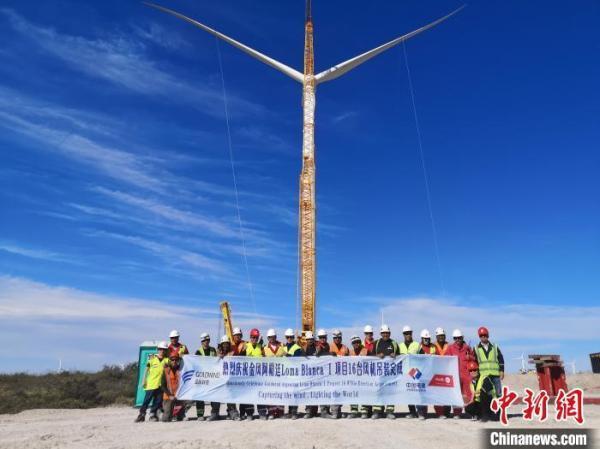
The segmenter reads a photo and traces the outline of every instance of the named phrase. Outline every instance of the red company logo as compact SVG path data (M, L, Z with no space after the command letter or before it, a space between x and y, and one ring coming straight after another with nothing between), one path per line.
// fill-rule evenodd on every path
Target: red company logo
M440 387L454 387L454 380L452 375L437 374L432 377L432 378L429 384L429 386Z

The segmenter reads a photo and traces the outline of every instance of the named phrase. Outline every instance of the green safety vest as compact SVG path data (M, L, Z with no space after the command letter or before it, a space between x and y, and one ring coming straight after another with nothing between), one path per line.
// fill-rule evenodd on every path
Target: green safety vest
M300 346L296 343L295 343L288 349L286 345L283 345L283 348L287 356L288 355L293 355L298 350L302 350L301 346Z
M401 356L402 355L409 354L417 354L419 350L420 346L416 341L413 341L407 346L405 342L400 343L399 347Z
M250 343L246 343L246 356L251 357L262 357L263 355L262 350L262 346L259 344L253 347Z
M500 376L500 365L498 359L498 351L497 346L490 343L491 350L486 358L486 356L483 347L478 345L476 351L476 355L478 360L480 376L482 377L493 376Z
M198 349L197 353L198 352L203 356L216 356L217 354L215 348L211 347L208 348L207 352L205 352L205 350L202 346Z

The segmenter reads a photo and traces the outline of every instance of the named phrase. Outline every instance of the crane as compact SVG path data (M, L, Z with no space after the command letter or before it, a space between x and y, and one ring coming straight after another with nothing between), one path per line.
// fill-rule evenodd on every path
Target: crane
M299 273L301 312L301 330L303 336L306 331L315 331L316 321L316 200L315 127L316 88L319 84L336 79L381 53L439 24L463 9L464 5L448 14L424 26L316 74L314 72L313 26L312 15L312 0L306 0L304 60L304 74L253 49L197 21L171 9L149 2L143 2L147 5L177 17L213 35L302 84L303 129L302 150L302 164L299 187Z

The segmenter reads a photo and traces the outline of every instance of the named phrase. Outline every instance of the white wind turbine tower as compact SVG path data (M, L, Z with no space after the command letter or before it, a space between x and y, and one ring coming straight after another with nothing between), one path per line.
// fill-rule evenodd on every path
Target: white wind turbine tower
M525 374L527 373L527 369L526 360L523 352L520 357L515 358L514 360L520 360L521 362L521 368L520 370L521 374Z
M573 360L568 364L570 365L572 370L572 374L577 374L576 367L576 362L577 361Z
M303 121L302 168L300 178L299 231L299 261L302 332L315 331L316 289L316 213L315 190L315 157L314 134L316 95L315 97L316 86L339 77L381 53L431 28L444 21L461 10L463 6L443 17L420 28L334 66L317 74L314 73L313 30L311 0L306 0L305 42L304 55L304 74L253 49L195 20L168 8L153 3L145 2L147 5L177 17L213 35L302 84L303 88Z

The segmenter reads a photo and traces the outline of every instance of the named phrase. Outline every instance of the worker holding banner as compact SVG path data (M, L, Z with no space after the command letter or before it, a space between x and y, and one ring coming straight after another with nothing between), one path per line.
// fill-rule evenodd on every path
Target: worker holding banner
M351 347L349 350L349 356L367 356L368 352L367 348L363 346L361 338L357 336L351 336ZM351 404L350 408L351 412L347 417L351 419L359 417L359 404ZM371 411L371 406L367 406L363 405L361 410L363 411L362 416L364 418L368 418Z
M412 339L413 332L410 326L407 325L403 327L403 334L404 340L399 346L400 354L404 355L409 354L417 354L419 350L419 344ZM418 416L416 406L415 404L408 405L409 412L406 416L406 418L415 418Z
M374 355L380 358L390 357L395 358L399 353L399 346L394 340L390 338L391 334L390 327L386 324L381 324L380 333L381 338L377 340L375 344ZM382 405L373 406L372 419L378 419L382 417L385 408ZM386 417L389 419L396 419L394 412L395 410L394 405L386 405L385 409Z
M264 357L265 355L264 349L262 345L259 341L260 333L258 329L255 328L250 331L250 341L245 344L245 357ZM247 418L251 420L254 419L254 405L250 404L240 404L240 411L241 419ZM257 407L260 420L267 420L267 405L258 404Z
M215 357L217 356L217 352L215 348L210 346L210 335L207 333L202 333L200 337L201 341L201 345L199 349L195 352L195 355L200 356L206 356ZM206 419L209 421L214 421L218 419L219 415L220 403L216 402L210 402L211 409L210 416ZM204 401L196 401L196 407L197 417L198 421L202 421L206 418L204 418L205 405Z
M264 348L265 357L282 357L286 355L286 353L281 343L277 339L277 337L275 329L269 329L267 332L267 344ZM283 415L284 408L280 406L268 406L268 419L271 420Z
M300 357L304 355L304 352L299 344L295 341L295 335L293 329L289 328L285 331L286 344L283 347L286 357ZM298 407L291 405L288 408L288 414L283 417L295 420L298 418Z

